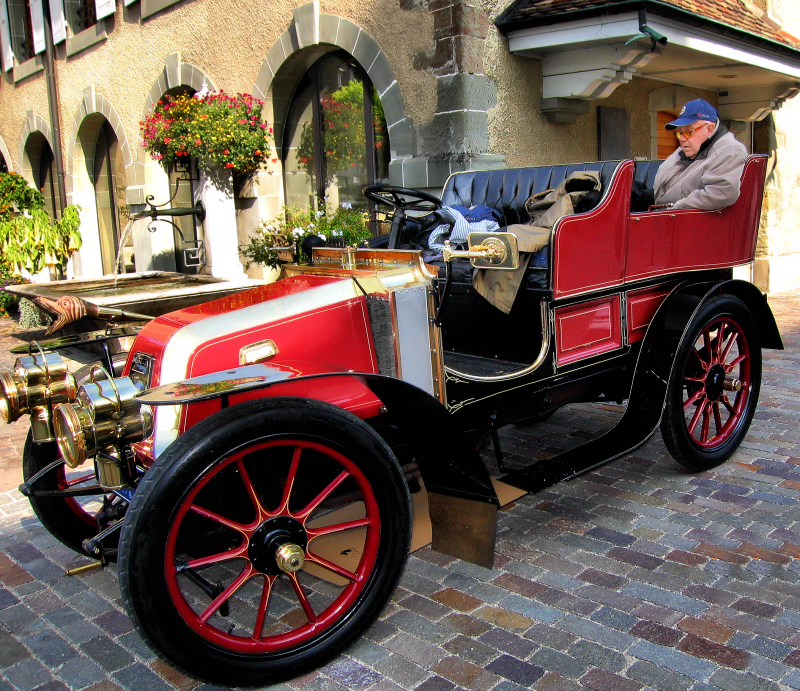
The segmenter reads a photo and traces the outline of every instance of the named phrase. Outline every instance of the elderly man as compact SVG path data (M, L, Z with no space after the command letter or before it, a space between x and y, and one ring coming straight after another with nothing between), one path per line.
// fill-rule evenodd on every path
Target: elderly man
M739 198L740 180L747 154L746 148L720 123L716 109L703 99L697 99L687 103L682 109L678 118L666 124L665 128L675 132L680 146L659 167L654 184L655 203L675 209L693 208L710 210L722 208L732 204Z

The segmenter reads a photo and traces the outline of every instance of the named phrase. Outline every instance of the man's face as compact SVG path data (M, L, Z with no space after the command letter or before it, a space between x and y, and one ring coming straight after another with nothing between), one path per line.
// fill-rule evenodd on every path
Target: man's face
M692 159L696 156L701 146L709 137L714 127L712 124L702 124L696 122L682 128L676 128L674 131L678 139L680 146L687 158Z

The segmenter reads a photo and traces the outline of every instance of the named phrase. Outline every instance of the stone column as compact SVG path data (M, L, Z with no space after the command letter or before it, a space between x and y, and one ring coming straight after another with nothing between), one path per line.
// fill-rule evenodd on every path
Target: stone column
M462 170L496 168L504 167L504 157L489 152L488 110L496 105L496 86L484 73L483 52L491 24L490 20L479 4L466 0L431 0L427 6L434 19L434 43L430 50L414 55L414 69L431 71L437 77L437 109L431 121L417 128L417 155L412 158L392 161L389 173L393 183L409 187L439 188L451 173Z
M231 175L223 169L212 167L200 170L200 179L195 191L195 202L199 200L205 205L206 216L203 222L203 235L205 242L206 261L203 273L231 279L241 279L246 277L239 257L236 213Z

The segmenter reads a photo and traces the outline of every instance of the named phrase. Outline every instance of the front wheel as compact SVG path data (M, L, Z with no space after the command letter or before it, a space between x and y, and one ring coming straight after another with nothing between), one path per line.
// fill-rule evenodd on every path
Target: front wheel
M758 401L761 379L761 352L756 325L746 305L738 298L722 295L709 300L692 319L677 353L669 383L661 430L667 448L678 462L692 470L702 470L712 468L727 460L735 451L747 433Z
M145 475L131 503L121 535L119 573L122 596L135 625L154 650L194 676L228 686L269 684L313 670L348 646L376 619L394 589L408 555L411 528L409 495L401 467L381 437L357 417L332 405L304 399L271 398L235 406L208 417L174 442Z

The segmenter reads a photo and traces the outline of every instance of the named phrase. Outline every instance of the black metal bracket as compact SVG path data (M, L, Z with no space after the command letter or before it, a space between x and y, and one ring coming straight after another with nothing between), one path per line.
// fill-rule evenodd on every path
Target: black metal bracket
M184 236L179 226L167 217L194 216L200 224L206 219L206 210L202 201L198 200L194 207L168 207L174 200L178 194L181 178L177 178L175 186L175 191L167 202L157 205L153 203L154 195L148 195L145 199L145 203L149 208L133 216L133 221L151 217L152 221L147 228L151 233L156 232L155 221L169 223L178 234L182 244L181 248L184 254L184 262L186 266L199 266L205 263L205 244L203 240L198 239L187 241Z

